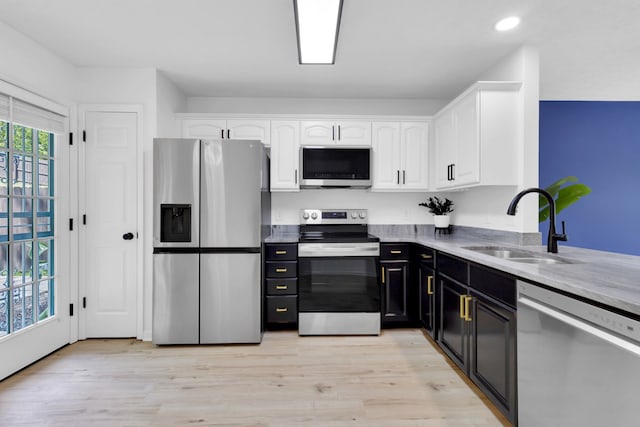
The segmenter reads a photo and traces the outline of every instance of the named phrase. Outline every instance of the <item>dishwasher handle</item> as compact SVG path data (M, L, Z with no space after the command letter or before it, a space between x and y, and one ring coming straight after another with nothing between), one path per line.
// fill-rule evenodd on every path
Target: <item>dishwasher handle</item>
M632 342L611 333L604 329L592 325L570 315L538 302L521 295L518 300L518 303L556 319L557 320L597 337L611 344L640 356L640 346Z

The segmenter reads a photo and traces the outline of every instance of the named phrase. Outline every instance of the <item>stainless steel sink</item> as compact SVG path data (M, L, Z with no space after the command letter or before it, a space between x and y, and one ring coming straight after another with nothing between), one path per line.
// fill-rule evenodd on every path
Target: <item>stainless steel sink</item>
M462 247L465 249L507 260L516 262L532 264L572 264L577 262L575 261L564 258L531 252L517 249L494 246L479 246L477 247Z

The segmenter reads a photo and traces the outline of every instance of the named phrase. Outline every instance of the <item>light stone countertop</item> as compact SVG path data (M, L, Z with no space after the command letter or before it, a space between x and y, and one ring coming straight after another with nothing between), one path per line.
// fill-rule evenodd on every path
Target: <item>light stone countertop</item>
M640 257L629 255L572 247L559 243L558 254L547 254L546 246L536 245L521 246L516 244L503 242L467 233L455 231L449 235L436 235L432 233L418 232L376 230L371 232L380 238L382 242L403 242L420 244L455 256L505 272L520 278L592 300L640 316ZM523 250L546 256L568 259L575 262L568 264L529 264L503 259L473 251L465 248L471 246L497 246ZM298 237L297 233L276 233L265 241L273 243L286 243L297 242Z
M384 242L413 242L499 270L529 281L538 283L626 311L640 316L640 257L636 256L565 246L560 241L558 254L547 254L546 246L536 245L521 246L454 233L450 235L442 235L407 233L403 235L379 233L375 234ZM575 262L570 264L528 264L499 258L464 248L470 246L498 246L533 252L540 255L571 260Z

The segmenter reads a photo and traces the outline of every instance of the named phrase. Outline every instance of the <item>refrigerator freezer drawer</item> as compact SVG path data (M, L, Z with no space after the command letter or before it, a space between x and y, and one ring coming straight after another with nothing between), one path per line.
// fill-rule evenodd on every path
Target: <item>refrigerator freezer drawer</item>
M260 253L208 253L201 254L200 265L200 344L260 343L262 338L261 321L261 294L260 265L261 257Z
M199 321L198 315L199 281L198 273L199 253L163 253L153 255L153 310L152 341L156 344L198 344Z

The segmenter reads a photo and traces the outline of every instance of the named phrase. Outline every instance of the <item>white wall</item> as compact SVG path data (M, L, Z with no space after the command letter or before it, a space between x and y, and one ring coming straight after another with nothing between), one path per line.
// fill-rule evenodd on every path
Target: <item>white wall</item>
M79 68L78 72L77 89L77 99L79 104L126 104L142 106L142 163L143 185L141 197L143 197L142 230L137 230L143 242L143 258L139 264L143 270L143 339L151 339L152 305L152 254L153 250L152 233L152 171L152 143L157 131L157 101L156 70L152 68L134 69L94 68Z
M187 113L227 113L250 114L313 114L346 115L423 115L427 116L432 115L448 102L447 100L429 99L361 99L309 98L240 98L190 97L188 101Z
M72 100L74 91L76 71L75 67L20 33L19 33L0 21L0 41L2 56L0 62L0 78L10 83L49 99L72 108Z
M181 132L180 126L175 118L175 113L185 112L187 108L187 99L184 94L180 91L174 83L166 77L163 73L158 71L156 75L157 118L157 131L155 136L160 137L179 137Z

